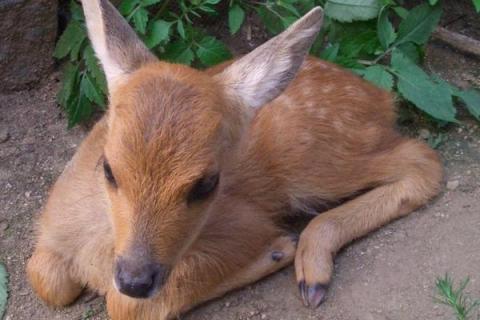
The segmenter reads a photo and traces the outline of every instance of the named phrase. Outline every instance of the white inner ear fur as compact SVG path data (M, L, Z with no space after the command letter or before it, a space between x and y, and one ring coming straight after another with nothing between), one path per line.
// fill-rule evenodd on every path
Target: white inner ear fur
M250 53L235 62L216 77L224 87L227 94L253 108L259 108L279 95L295 76L310 48L322 24L323 12L321 8L317 6L282 33L262 45Z
M125 73L120 66L109 54L107 47L107 43L103 13L98 0L82 0L84 13L89 36L94 50L103 67L107 80L109 92L112 92L113 88L118 85Z

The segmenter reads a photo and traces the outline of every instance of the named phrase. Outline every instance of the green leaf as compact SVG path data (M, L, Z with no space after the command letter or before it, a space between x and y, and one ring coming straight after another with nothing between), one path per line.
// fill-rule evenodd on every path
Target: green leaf
M181 37L182 39L186 39L186 35L184 25L182 20L178 20L177 23L177 31Z
M406 9L400 6L397 6L393 7L393 9L398 16L402 19L406 19L409 14L409 11Z
M294 16L285 16L287 17L282 17L281 21L282 21L283 26L285 29L287 28L296 21L298 20L298 18Z
M389 20L388 15L389 11L389 7L384 7L381 11L377 21L377 32L378 38L382 46L385 50L394 42L396 38L396 34L392 24Z
M278 16L274 14L264 6L259 6L255 8L255 9L258 15L261 19L267 30L272 34L277 34L284 30L284 26L281 20Z
M212 14L216 14L218 12L215 9L210 7L206 5L201 5L203 6L198 7L199 10L204 12ZM200 15L198 14L196 15L200 17ZM194 12L193 10L192 14Z
M229 28L231 34L235 34L240 28L245 18L245 13L243 9L237 4L234 4L229 10L228 16L228 20Z
M473 4L478 14L479 12L480 14L480 0L473 0Z
M292 5L292 4L285 1L278 1L277 4L281 7L285 9L290 13L294 15L297 20L300 16L301 16L297 9Z
M231 58L231 53L223 43L214 37L210 36L206 36L199 42L197 44L198 47L196 51L196 55L205 66L211 66L219 63Z
M93 77L97 86L104 95L108 93L106 80L105 75L103 71L100 66L98 59L97 59L91 46L89 44L84 50L83 55L86 67L88 71Z
M140 0L123 0L120 4L118 8L119 12L124 16L125 16L129 15L132 12L134 8L140 4Z
M93 111L92 103L89 101L84 92L80 91L80 93L72 102L70 106L67 110L68 116L68 128L72 128L76 124L82 121L88 119L92 115Z
M335 62L338 55L340 46L338 43L336 43L334 44L329 46L322 51L320 55L320 58L325 60Z
M401 95L422 110L436 119L451 122L457 122L455 117L456 111L453 105L452 98L450 91L445 89L444 85L435 82L419 67L410 60L399 50L394 50L392 56L391 60L393 71L398 78L397 88Z
M380 4L378 0L328 0L325 5L325 14L330 17L341 22L349 22L363 20L368 20L377 17L380 9Z
M2 319L6 310L8 295L8 273L4 265L0 263L0 319Z
M407 42L407 43L400 44L397 48L399 50L409 59L415 63L415 64L419 64L421 62L422 54L421 56L421 51L417 45L411 42Z
M77 3L73 0L71 0L70 3L70 10L72 19L79 21L84 21L84 17L82 7Z
M141 0L141 4L144 6L149 6L160 3L163 0Z
M455 95L462 100L469 111L477 120L480 120L480 91L473 89L468 89L468 90L456 92Z
M357 60L360 58L368 58L381 49L381 46L378 39L376 31L367 29L363 30L363 32L360 28L357 32L353 33L353 32L342 38L340 42L340 55L344 57L351 58Z
M70 59L72 62L75 61L79 60L79 54L84 42L84 39L81 40L83 41L78 41L72 48L70 52Z
M149 19L147 10L143 8L138 8L135 12L132 18L135 26L135 29L141 34L145 34L147 25Z
M76 85L78 76L78 65L74 65L70 63L67 63L64 69L62 77L62 87L58 93L57 98L59 104L66 108L69 101L71 100L72 94L75 90Z
M86 38L86 32L77 20L71 20L67 27L61 36L57 43L53 56L58 59L66 57L72 50L76 46Z
M398 35L396 45L410 41L420 45L425 44L429 38L432 32L438 24L442 11L439 5L432 7L425 3L418 6L411 10L406 19L401 22L399 26Z
M363 77L367 80L373 83L379 87L385 89L389 91L391 91L391 90L393 86L393 77L390 73L386 71L384 67L380 65L373 65L363 70Z
M148 32L145 41L146 46L151 49L159 44L163 41L167 41L169 38L170 28L173 23L162 20L157 20L150 24Z
M82 79L81 83L80 84L81 90L90 101L102 107L103 108L105 107L105 103L104 98L101 93L100 93L92 82L87 72Z
M173 62L189 65L193 62L194 58L194 53L191 48L191 45L181 40L179 40L168 44L165 48L165 52L162 56L163 59Z
M439 0L428 0L429 4L432 6L436 5L437 4Z
M92 102L89 97L89 96L93 98L95 88L93 86L88 74L84 72L80 77L79 90L77 95L73 96L72 100L68 104L66 109L68 116L68 127L71 128L76 124L89 118L90 118L94 110Z

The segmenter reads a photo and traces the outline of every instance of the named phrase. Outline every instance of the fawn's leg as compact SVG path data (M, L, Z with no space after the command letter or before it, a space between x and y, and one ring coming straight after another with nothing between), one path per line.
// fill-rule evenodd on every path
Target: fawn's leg
M231 290L242 287L254 282L291 264L295 256L296 248L296 239L290 236L281 236L273 241L272 245L256 260L241 271L226 279L226 281L220 284L212 294L212 297L220 296Z
M106 120L101 120L96 125L58 179L51 191L44 209L39 218L38 231L35 250L27 265L27 276L35 292L49 305L58 307L70 304L79 296L84 286L89 285L92 289L105 292L105 286L101 285L106 274L111 274L111 259L113 247L112 233L108 216L107 217L104 191L99 179L103 178L102 173L96 169L98 160L103 152L103 142L106 129Z
M71 274L70 266L61 256L50 250L42 248L37 248L28 262L27 269L27 276L36 294L42 298L48 305L55 307L59 307L67 305L71 303L79 296L83 289L81 284L72 279Z
M372 161L372 177L380 174L384 176L383 184L364 194L336 208L323 213L312 220L300 236L295 262L296 273L302 298L305 304L316 308L324 299L327 287L330 281L333 269L333 259L336 252L347 243L376 229L394 219L405 215L424 204L439 192L442 178L442 168L435 152L422 143L411 140L403 142L387 154L382 155Z

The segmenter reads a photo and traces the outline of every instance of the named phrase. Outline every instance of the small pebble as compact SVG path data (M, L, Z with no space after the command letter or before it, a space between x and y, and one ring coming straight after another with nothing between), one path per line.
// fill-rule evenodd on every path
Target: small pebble
M419 132L420 139L421 138L425 140L427 140L431 135L429 131L430 130L425 129L421 129Z
M7 128L0 128L0 143L3 143L9 140L10 136L9 132L8 132Z
M447 189L452 191L456 189L459 185L459 181L457 180L452 180L447 182Z
M0 221L0 232L5 231L8 227L9 226L7 221Z

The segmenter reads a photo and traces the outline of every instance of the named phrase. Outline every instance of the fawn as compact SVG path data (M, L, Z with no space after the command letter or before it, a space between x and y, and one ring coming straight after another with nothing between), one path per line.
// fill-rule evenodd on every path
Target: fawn
M27 267L28 277L35 291L47 304L57 307L71 304L86 286L106 296L108 312L112 319L170 319L200 303L257 280L293 262L302 299L308 306L317 307L324 299L332 274L334 254L347 243L424 204L440 191L442 178L442 168L436 153L422 142L402 137L395 130L395 110L391 94L332 64L306 55L322 24L323 10L315 8L285 31L243 57L203 71L159 61L142 43L127 23L107 0L82 0L90 39L106 74L110 96L110 107L107 115L96 124L54 186L40 219L38 243ZM345 203L314 217L296 242L277 222L297 211L316 213L320 205L349 198Z

